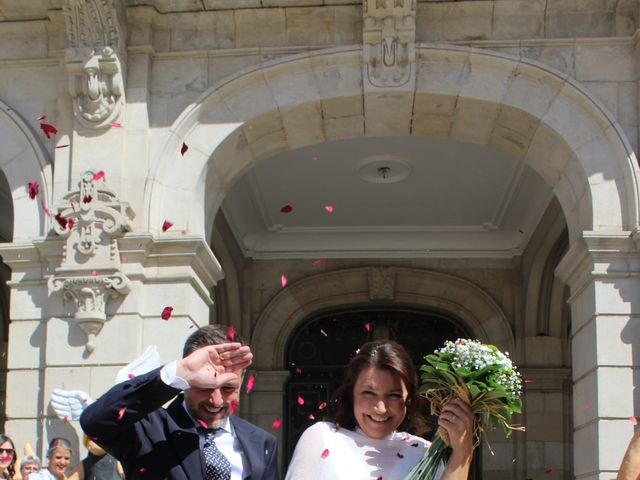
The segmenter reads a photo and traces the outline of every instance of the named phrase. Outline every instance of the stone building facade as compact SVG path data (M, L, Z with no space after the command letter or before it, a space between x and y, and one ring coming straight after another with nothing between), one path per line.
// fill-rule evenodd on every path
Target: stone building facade
M383 337L424 342L456 333L473 336L509 351L527 379L521 422L528 430L507 440L493 433L478 455L478 479L574 478L613 479L634 426L630 418L638 411L640 280L638 163L638 71L640 4L637 0L31 0L27 2L0 0L0 270L4 288L0 291L4 430L20 444L30 441L41 454L52 436L80 439L79 426L58 420L48 404L52 388L83 389L96 398L112 384L117 370L155 343L164 362L177 357L192 327L214 321L234 325L254 349L255 390L242 398L240 414L269 430L277 417L283 467L310 408L301 420L294 399L299 391L318 402L326 397L341 363L335 346ZM319 213L304 215L307 202L316 202ZM174 308L170 320L159 318L165 305ZM360 181L390 190L363 190Z

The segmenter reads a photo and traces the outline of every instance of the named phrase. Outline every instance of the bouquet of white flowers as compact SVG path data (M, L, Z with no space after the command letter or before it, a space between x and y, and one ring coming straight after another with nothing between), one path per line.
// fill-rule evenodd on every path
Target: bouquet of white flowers
M522 386L521 377L507 355L499 351L495 346L483 344L476 340L459 339L454 342L446 341L444 347L425 357L426 362L421 368L421 382L420 393L430 401L432 415L440 415L442 408L450 399L459 398L471 406L476 418L474 428L475 445L479 444L482 432L502 426L508 438L512 430L524 430L524 428L511 425L512 413L521 413L521 402L520 397ZM440 427L431 446L423 458L404 480L434 480L441 464L446 463L451 453L446 430Z

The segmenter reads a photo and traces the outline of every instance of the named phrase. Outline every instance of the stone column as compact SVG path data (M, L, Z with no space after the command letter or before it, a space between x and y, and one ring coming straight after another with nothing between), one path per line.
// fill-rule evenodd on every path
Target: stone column
M574 454L574 476L583 479L613 479L634 429L630 418L640 405L633 391L640 378L637 368L640 362L640 255L636 244L638 235L622 232L616 236L605 236L586 232L583 239L574 243L555 271L571 288L572 332Z
M287 370L258 370L254 372L255 378L255 386L253 391L249 395L245 395L240 405L241 416L246 419L266 430L273 433L277 437L279 448L279 461L281 473L282 473L282 463L284 448L284 424L278 428L272 430L272 426L275 419L279 419L285 422L284 410L285 388L286 382L290 374Z

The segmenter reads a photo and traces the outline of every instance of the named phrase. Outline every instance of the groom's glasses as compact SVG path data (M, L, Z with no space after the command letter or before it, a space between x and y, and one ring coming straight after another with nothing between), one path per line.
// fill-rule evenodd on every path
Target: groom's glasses
M13 455L14 453L14 449L10 448L0 448L0 454L4 454Z

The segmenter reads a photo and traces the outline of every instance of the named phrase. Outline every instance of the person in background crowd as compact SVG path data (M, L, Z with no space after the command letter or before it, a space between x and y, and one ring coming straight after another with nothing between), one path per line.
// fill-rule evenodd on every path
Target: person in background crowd
M0 478L5 479L13 479L15 474L16 454L15 446L11 438L3 434L0 434Z
M33 473L41 471L41 463L40 459L36 456L30 455L26 455L21 459L20 464L20 475L22 480L28 480L30 474Z
M59 437L51 440L47 454L48 465L46 469L42 469L29 475L29 480L67 480L76 473L77 465L70 473L68 478L67 473L73 452L71 444L67 439Z

